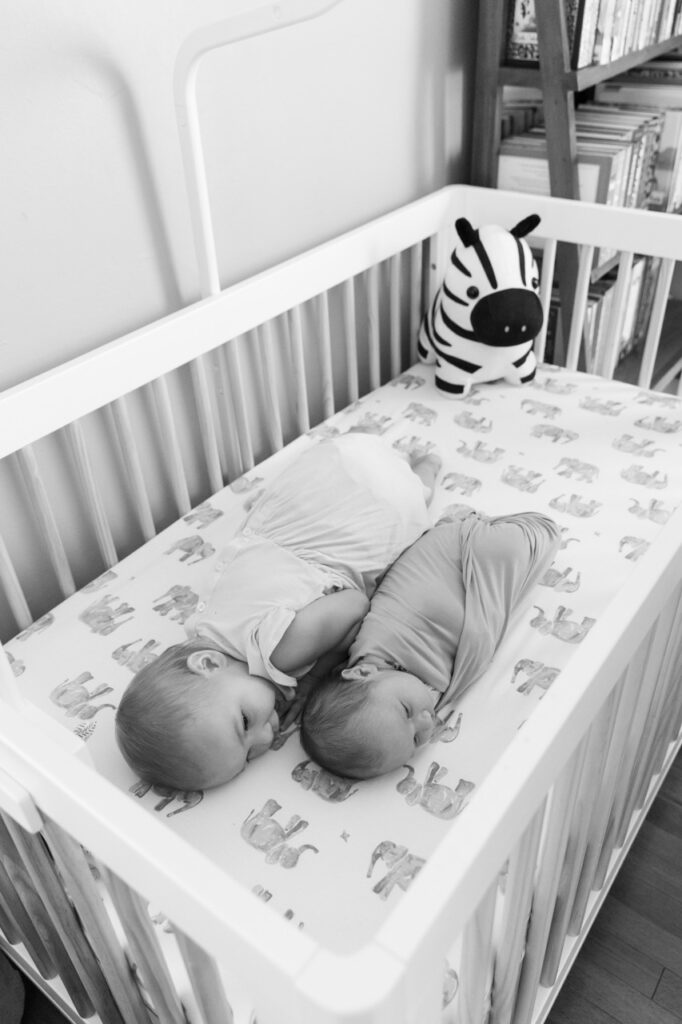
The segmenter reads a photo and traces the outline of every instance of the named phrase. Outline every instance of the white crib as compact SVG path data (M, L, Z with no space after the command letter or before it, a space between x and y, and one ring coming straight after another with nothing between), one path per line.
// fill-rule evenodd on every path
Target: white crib
M147 808L98 770L80 733L49 716L22 683L12 642L0 663L0 945L47 991L75 1024L86 1019L109 1024L218 1024L255 1019L261 1024L398 1024L541 1022L546 1015L682 740L682 510L648 506L657 534L608 602L593 629L572 651L555 683L503 748L463 812L448 824L418 872L400 875L407 853L395 845L383 858L403 893L357 947L341 951L294 925ZM678 217L458 186L440 191L224 291L218 282L193 95L196 61L205 49L323 12L331 3L284 0L275 8L267 5L189 43L178 64L178 99L205 299L0 395L0 466L5 506L20 523L0 539L0 575L6 638L39 630L58 603L114 569L138 545L160 552L159 531L295 442L392 380L412 381L420 313L439 281L457 217L509 226L534 211L543 218L532 244L542 252L541 296L549 307L559 241L578 251L577 287L561 366L546 370L557 381L580 381L582 327L595 248L616 249L619 269L609 333L589 368L608 381L618 372L618 352L635 252L661 261L638 384L648 389L676 257L682 246L682 222ZM630 390L650 404L679 460L682 403L676 396ZM52 464L61 457L72 470L71 494L52 500ZM45 551L39 584L23 570L26 545ZM492 385L484 397L495 409L506 396ZM108 473L122 484L112 496L103 480ZM544 332L535 345L541 363L545 345ZM62 678L58 642L53 672ZM681 358L662 385L680 375ZM679 486L667 503L682 504Z

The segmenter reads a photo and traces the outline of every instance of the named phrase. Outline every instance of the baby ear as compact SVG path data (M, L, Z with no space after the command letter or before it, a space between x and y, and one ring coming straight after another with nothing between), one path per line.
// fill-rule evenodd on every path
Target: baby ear
M229 663L228 656L222 652L214 649L194 650L187 656L187 668L194 674L207 676L211 674L215 671L227 667Z
M370 663L359 663L352 667L344 669L341 674L342 678L349 681L356 680L368 680L377 674L378 667Z

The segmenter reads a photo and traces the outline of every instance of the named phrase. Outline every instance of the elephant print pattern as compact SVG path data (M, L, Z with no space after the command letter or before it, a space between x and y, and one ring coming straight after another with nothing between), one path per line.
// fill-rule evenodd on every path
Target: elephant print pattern
M490 768L549 693L562 685L562 672L578 649L590 642L610 601L647 559L647 551L682 500L682 400L582 374L539 367L534 380L520 388L504 382L474 385L467 396L454 401L437 392L433 366L417 366L340 412L215 495L15 637L6 647L17 685L62 726L82 738L95 767L158 822L193 844L279 914L337 952L349 952L369 940L416 878L446 830L455 826L466 835L467 815ZM201 599L203 581L211 572L225 542L238 528L251 503L294 453L359 427L377 433L398 450L438 451L444 460L430 512L434 521L469 507L493 516L529 510L548 514L561 527L562 547L521 607L488 672L443 717L430 740L408 763L383 778L358 783L325 772L303 753L295 726L282 731L272 749L227 786L204 793L152 787L135 777L121 762L113 736L113 710L133 673L185 636L183 622ZM457 952L447 958L454 973L458 970Z

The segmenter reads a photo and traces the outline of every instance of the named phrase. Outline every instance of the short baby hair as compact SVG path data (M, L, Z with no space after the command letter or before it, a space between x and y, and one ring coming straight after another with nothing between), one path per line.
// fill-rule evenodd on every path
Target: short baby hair
M187 658L195 651L213 649L213 645L202 639L173 645L136 673L126 689L117 709L115 720L116 739L124 759L143 781L185 790L202 789L205 783L205 776L192 735L191 729L196 713L208 696L204 678L188 669Z
M324 769L346 777L361 779L375 776L380 761L379 752L368 746L366 740L358 735L356 724L358 715L367 708L371 682L366 679L344 679L339 671L314 688L302 712L300 728L300 740L306 754Z

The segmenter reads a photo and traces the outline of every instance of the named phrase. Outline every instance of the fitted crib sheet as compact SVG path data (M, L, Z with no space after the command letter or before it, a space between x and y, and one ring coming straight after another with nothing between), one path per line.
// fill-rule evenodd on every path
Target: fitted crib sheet
M531 385L518 388L501 382L476 388L466 399L446 399L435 390L432 368L419 365L340 412L215 495L6 644L14 672L25 696L83 739L96 769L288 919L336 952L351 952L368 940L416 876L445 831L455 824L466 836L466 810L487 772L557 679L565 666L682 498L682 399L544 365ZM474 507L492 515L532 509L551 515L562 528L562 545L553 564L513 616L510 629L485 677L466 693L442 731L407 766L379 779L349 782L322 771L305 757L294 729L229 785L207 792L183 792L140 784L118 753L113 732L114 709L133 672L167 646L184 638L183 624L194 611L218 553L268 479L308 446L357 426L378 432L399 449L417 445L442 454L443 468L431 510L434 521L454 505Z

